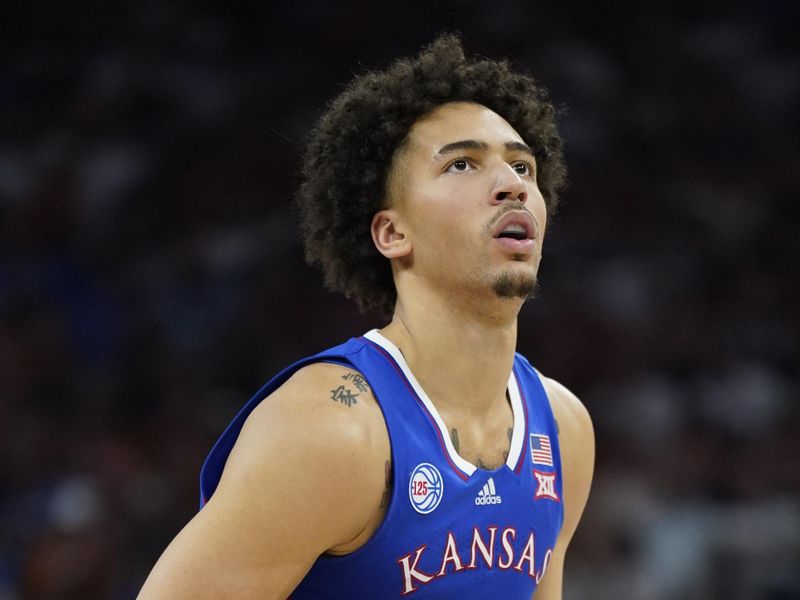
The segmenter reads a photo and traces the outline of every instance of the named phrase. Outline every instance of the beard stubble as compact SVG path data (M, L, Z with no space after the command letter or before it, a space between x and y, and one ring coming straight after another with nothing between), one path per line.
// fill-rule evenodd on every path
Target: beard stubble
M523 274L519 273L513 274L504 272L497 277L492 284L492 288L497 297L501 298L531 300L536 297L538 289L538 280L535 275Z

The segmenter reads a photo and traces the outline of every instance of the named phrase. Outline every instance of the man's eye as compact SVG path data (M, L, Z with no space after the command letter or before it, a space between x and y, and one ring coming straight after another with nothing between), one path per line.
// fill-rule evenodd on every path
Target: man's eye
M463 172L468 171L474 168L472 164L466 159L456 159L449 165L446 171L449 172Z
M535 172L532 165L525 161L521 161L513 164L512 167L519 175L528 176L532 176Z

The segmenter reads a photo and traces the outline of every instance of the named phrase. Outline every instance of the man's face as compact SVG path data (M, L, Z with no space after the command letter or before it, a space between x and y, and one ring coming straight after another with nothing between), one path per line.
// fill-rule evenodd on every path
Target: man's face
M484 106L472 103L459 102L442 105L418 121L411 129L407 142L395 161L391 182L393 208L401 214L411 246L411 253L407 263L415 275L445 289L483 296L487 291L498 297L523 298L533 295L547 217L545 203L537 185L535 159L518 133L501 117Z

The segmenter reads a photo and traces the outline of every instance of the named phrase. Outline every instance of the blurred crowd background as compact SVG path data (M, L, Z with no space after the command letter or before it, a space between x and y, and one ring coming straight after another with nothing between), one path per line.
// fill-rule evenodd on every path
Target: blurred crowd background
M199 2L61 3L34 0L1 8L0 101L0 600L133 598L161 551L198 508L197 476L203 458L232 415L266 379L290 362L382 323L322 287L320 274L304 265L292 200L305 135L328 102L354 74L415 51L443 30L461 30L467 49L529 69L561 108L570 183L545 245L540 298L524 307L518 347L544 372L571 387L591 410L598 437L597 467L592 496L568 558L565 599L800 599L800 426L798 348L800 341L800 82L799 3L791 1L546 3L479 0L428 2L270 2L256 9Z

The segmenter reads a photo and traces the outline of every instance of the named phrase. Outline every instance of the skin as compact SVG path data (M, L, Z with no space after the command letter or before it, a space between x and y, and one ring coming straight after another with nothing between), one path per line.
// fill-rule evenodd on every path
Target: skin
M525 287L535 281L547 219L546 207L535 180L535 162L515 130L497 114L478 104L449 102L417 122L393 162L387 207L375 214L371 231L376 248L391 261L398 297L393 320L381 332L398 347L440 413L460 455L480 468L494 469L506 460L513 417L505 392L516 346L517 316L525 297L498 297L492 287L503 276ZM391 454L383 417L371 391L354 371L338 365L314 364L299 371L251 413L228 460L216 493L170 544L154 568L138 597L143 599L286 598L322 553L345 554L364 545L383 519L390 490ZM565 521L546 574L535 593L536 600L560 600L565 554L588 497L594 461L594 436L588 413L572 392L550 378L542 378L558 424L562 456ZM535 240L525 252L517 252L495 239L493 229L509 208L532 221Z

